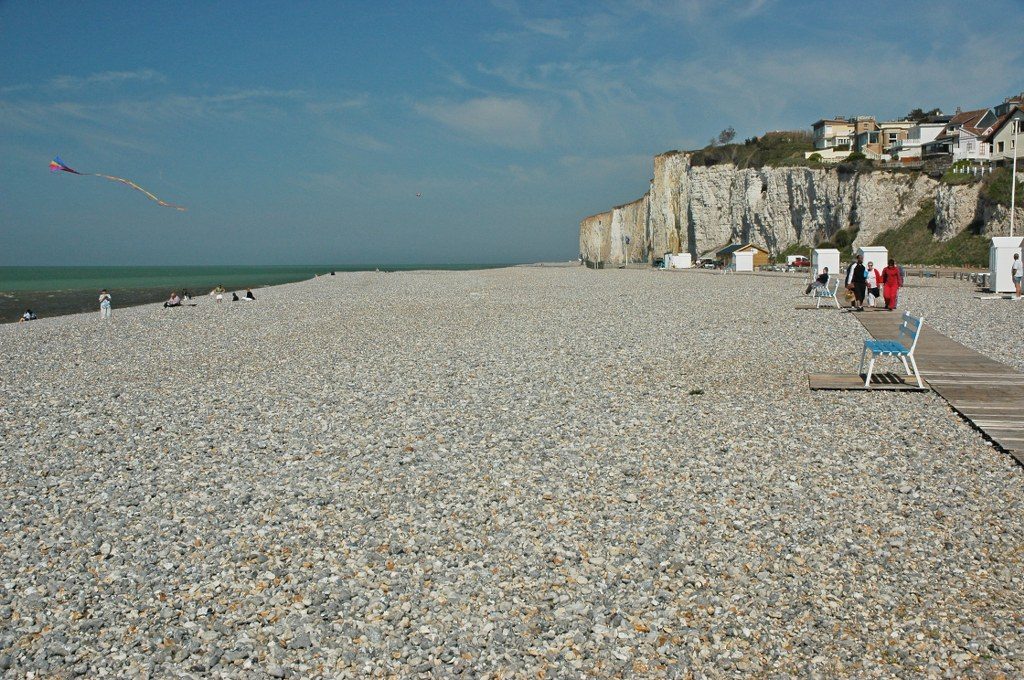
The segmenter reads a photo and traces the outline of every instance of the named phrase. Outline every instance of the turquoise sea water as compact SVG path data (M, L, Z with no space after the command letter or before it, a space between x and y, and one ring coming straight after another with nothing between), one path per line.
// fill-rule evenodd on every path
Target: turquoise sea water
M490 264L423 265L328 265L97 267L0 267L0 322L15 322L27 308L42 318L96 310L98 293L102 289L110 290L116 308L163 301L169 297L171 291L188 291L193 295L203 295L217 285L223 285L228 291L274 285L310 279L317 274L358 271L466 270L496 268L510 265Z
M202 287L211 288L219 284L229 288L266 286L309 279L316 275L332 271L341 272L384 270L391 271L406 271L427 269L442 270L464 270L494 268L509 265L477 264L438 265L424 264L420 265L293 265L267 266L158 266L102 267L81 266L69 267L28 267L12 266L0 267L0 292L31 291L69 291L126 288L188 288L199 292Z

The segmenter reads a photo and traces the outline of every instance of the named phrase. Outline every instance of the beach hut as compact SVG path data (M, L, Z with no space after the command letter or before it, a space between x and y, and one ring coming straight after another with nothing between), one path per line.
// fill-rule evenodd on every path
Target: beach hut
M750 263L750 269L743 269L737 268L737 271L753 271L754 267L761 266L769 264L770 254L767 250L754 244L747 243L745 244L732 244L720 250L716 254L716 259L723 262L735 264L742 263L744 267L749 258ZM747 253L741 257L738 263L734 256L736 253Z
M838 274L840 270L840 254L838 249L830 248L817 248L812 251L811 264L811 274L812 278L820 274L824 267L828 267L830 275L834 276Z
M1015 292L1011 271L1014 253L1021 253L1022 237L992 237L992 244L990 248L990 266L989 289L995 293Z
M692 267L692 258L689 252L685 253L678 253L666 255L668 262L668 267L672 269L687 269Z
M877 270L881 271L888 263L888 251L886 247L882 246L862 246L857 248L856 254L862 256L865 265L869 262L873 262Z
M754 252L747 250L739 250L734 252L732 262L734 271L739 272L752 272L754 269Z

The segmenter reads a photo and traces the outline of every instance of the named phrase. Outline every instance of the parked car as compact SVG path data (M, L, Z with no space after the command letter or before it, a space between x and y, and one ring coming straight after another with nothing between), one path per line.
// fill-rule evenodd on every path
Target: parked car
M810 267L810 262L807 258L801 257L795 260L792 265L796 267Z

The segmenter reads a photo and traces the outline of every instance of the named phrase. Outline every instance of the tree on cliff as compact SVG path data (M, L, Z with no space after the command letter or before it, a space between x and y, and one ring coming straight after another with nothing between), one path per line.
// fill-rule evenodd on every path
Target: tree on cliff
M724 145L731 143L734 139L736 135L735 129L731 126L729 126L721 131L718 136L717 140L719 144Z
M925 111L920 108L915 108L906 115L906 119L918 122L923 120L931 116L939 115L943 114L939 108L935 108L929 111Z

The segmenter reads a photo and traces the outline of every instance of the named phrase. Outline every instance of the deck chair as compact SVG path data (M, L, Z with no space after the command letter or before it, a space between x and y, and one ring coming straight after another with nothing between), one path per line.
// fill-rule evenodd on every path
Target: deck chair
M837 297L837 293L839 284L839 276L830 276L830 281L824 286L815 286L813 289L813 295L816 299L816 308L820 308L823 300L827 303L830 298L838 310L840 307Z
M865 340L863 349L859 372L863 373L865 359L870 355L865 381L865 387L869 387L874 365L876 358L883 357L897 358L904 364L907 374L915 377L919 388L923 389L924 387L914 356L914 352L919 338L924 319L923 317L915 317L908 313L904 313L900 324L898 338L894 340Z

